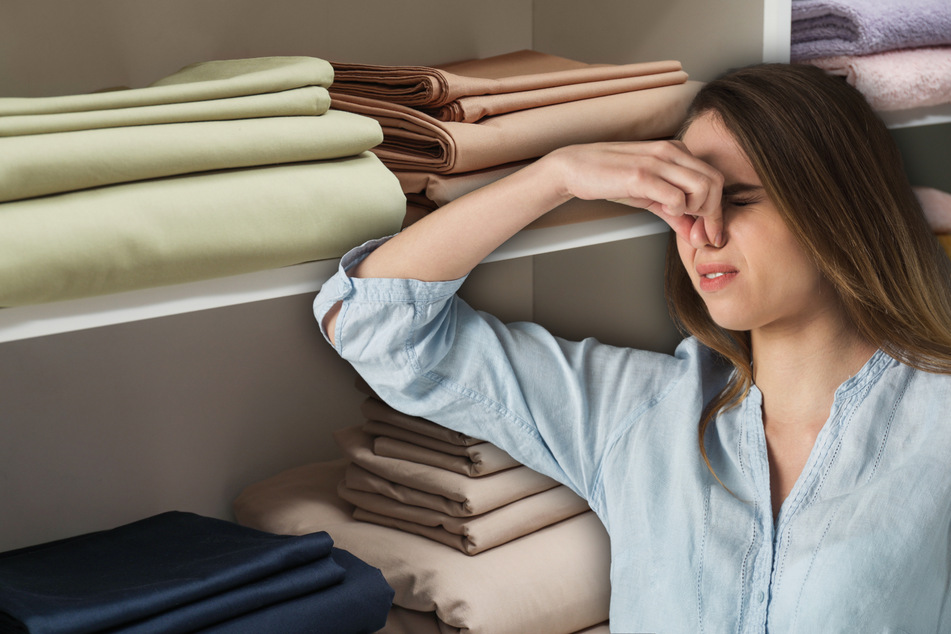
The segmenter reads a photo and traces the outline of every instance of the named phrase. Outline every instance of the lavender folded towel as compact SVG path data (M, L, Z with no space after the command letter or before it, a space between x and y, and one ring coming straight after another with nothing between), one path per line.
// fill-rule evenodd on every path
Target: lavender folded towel
M880 0L792 0L791 59L795 61L835 55L861 55L902 48L951 44L951 3L947 0L905 0L899 3Z

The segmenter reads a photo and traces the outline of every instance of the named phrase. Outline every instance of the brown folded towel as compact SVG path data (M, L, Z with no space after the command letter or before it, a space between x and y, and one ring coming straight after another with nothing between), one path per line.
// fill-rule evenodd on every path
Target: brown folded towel
M604 141L630 141L669 137L676 133L685 118L687 107L700 86L700 82L689 82L551 105L495 116L478 123L443 122L412 108L380 100L345 94L331 87L332 107L376 118L383 127L385 141L373 151L393 170L416 170L450 173L466 172L539 157L559 147L578 143Z

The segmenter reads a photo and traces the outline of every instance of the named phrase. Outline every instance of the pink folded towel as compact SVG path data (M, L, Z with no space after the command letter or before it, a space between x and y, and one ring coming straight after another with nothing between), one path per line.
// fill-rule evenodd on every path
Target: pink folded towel
M857 56L840 56L811 59L809 63L841 76L858 89L875 109L881 111L893 111L951 103L951 46L893 50L876 54Z

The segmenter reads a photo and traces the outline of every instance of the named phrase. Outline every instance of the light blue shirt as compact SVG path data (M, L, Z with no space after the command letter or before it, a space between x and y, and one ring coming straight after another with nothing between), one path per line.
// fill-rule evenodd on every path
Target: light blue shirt
M706 433L705 446L714 469L729 491L716 482L702 459L696 436L701 409L726 381L731 370L694 339L685 340L672 356L605 345L593 340L567 342L530 323L504 324L454 297L462 281L426 283L412 280L350 279L345 272L375 246L377 241L350 252L316 298L315 315L319 321L334 302L344 300L335 331L336 348L390 406L497 444L523 463L564 483L588 500L610 534L612 555L610 621L613 632L719 633L724 632L951 632L951 419L951 376L918 372L878 351L857 374L838 387L830 415L799 478L774 523L760 393L755 387L740 406L720 416Z

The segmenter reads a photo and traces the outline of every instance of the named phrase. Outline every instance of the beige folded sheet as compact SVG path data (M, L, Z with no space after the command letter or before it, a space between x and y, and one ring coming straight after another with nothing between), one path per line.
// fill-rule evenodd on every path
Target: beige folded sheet
M382 131L375 120L346 112L329 111L322 116L258 118L254 119L198 122L112 128L0 138L0 202L160 177L224 169L340 158L360 154L382 141Z
M413 416L400 412L373 396L369 396L361 405L361 413L370 421L384 422L421 435L450 444L464 447L485 442L447 428L420 417ZM369 389L362 380L357 380L357 388L366 393Z
M173 74L159 80L147 87L73 95L41 97L16 97L0 98L0 117L19 115L34 115L105 110L222 99L282 91L308 86L329 87L333 81L333 69L327 61L318 58L285 56L199 62L185 67Z
M363 431L359 424L334 431L334 437L343 454L359 466L380 478L426 493L439 496L458 503L465 514L474 515L484 513L536 493L559 486L556 481L523 465L478 478L472 478L436 467L375 455L372 449L372 438Z
M335 493L345 467L344 460L293 468L245 488L233 503L235 518L243 525L280 534L302 534L326 529L336 544L379 569L395 591L395 605L419 613L435 613L442 633L462 631L468 634L566 634L601 624L608 618L609 588L609 547L606 532L594 513L589 511L472 557L429 539L398 530L352 519L353 508Z
M332 62L335 72L335 91L382 100L424 110L442 121L474 122L486 117L523 109L683 82L687 77L678 61L668 60L619 65L607 64L590 64L530 50L524 50L506 54L433 67L417 66L388 66Z
M458 628L450 628L440 621L433 612L419 612L393 605L389 613L386 625L378 634L459 634ZM574 634L610 634L609 623L605 622L573 633Z
M542 156L559 147L579 143L603 141L630 141L669 137L676 133L685 118L687 107L700 86L699 82L688 81L684 83L534 108L497 116L475 123L443 122L421 112L401 105L341 93L331 89L333 107L375 118L383 125L384 141L373 151L393 170L415 170L449 173L467 172Z
M354 505L354 518L396 528L429 538L457 549L469 555L475 555L589 510L587 502L563 485L527 497L478 516L459 518L424 508L405 504L383 495L350 489L344 479L338 486L339 496Z
M172 177L5 203L0 208L0 305L9 306L44 302L231 275L338 256L366 240L398 231L405 212L405 202L397 180L371 152L354 157Z
M460 446L436 440L424 435L411 432L396 426L374 421L369 421L363 425L363 431L373 437L373 451L376 455L405 460L433 466L471 477L480 477L518 466L518 462L501 449L489 443L480 443L469 446Z

